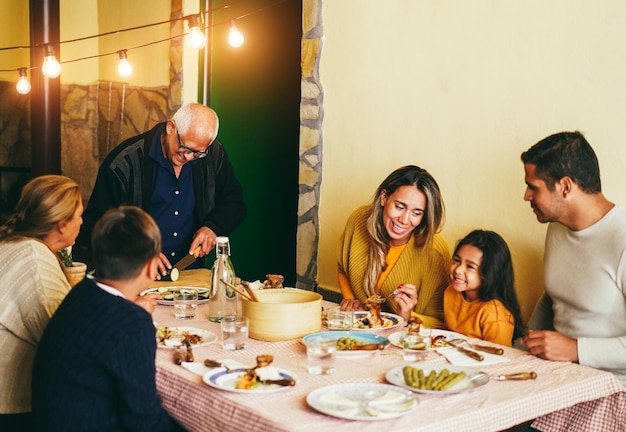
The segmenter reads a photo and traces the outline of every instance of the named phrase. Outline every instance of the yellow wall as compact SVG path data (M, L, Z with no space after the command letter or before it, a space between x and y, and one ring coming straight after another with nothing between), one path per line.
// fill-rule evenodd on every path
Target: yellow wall
M99 34L97 2L76 0L60 0L60 41L67 41L82 38ZM69 63L61 63L62 71L60 77L63 83L88 84L99 80L99 64L102 58L93 58ZM73 60L100 54L98 37L85 40L61 44L57 59L62 62Z
M124 79L120 77L117 71L119 60L117 54L100 58L99 71L99 79L119 82L124 80L134 86L156 87L169 84L169 56L170 42L166 41L131 50L131 48L137 47L170 37L170 23L158 25L98 38L100 53L106 53L115 52L121 49L128 49L128 58L133 66L134 71L131 77ZM167 1L144 1L102 0L98 3L98 34L170 20L171 3ZM79 4L82 0L70 0Z
M117 72L118 54L71 62L73 60L114 52L120 49L135 47L169 37L169 23L159 26L69 43L62 44L57 57L62 63L61 79L65 83L88 84L97 80L126 81L133 85L151 87L169 85L169 41L129 51L128 56L134 67L134 74L128 79L121 78ZM166 1L145 1L103 0L98 2L78 0L60 0L60 40L65 41L92 36L106 32L169 20L171 5ZM3 12L0 21L0 47L30 45L28 2L20 0L0 0L0 6ZM0 69L7 69L30 66L29 51L25 50L0 51ZM13 79L17 81L17 73L1 73L0 79L9 81ZM38 69L28 73L40 73Z
M390 171L404 164L417 164L429 170L440 184L447 208L447 220L443 233L451 248L466 232L479 227L500 232L512 249L518 289L526 318L542 290L542 260L545 225L538 223L528 204L523 201L524 185L520 153L545 136L558 131L578 129L585 133L599 157L605 195L615 202L626 205L626 188L621 174L626 156L622 123L626 114L626 3L620 0L542 1L413 1L344 0L323 2L324 35L319 75L324 89L323 170L320 211L320 245L318 263L318 284L337 289L335 243L351 210L370 199L376 187Z
M29 7L27 1L19 0L0 0L0 9L2 12L0 15L0 47L29 46ZM30 64L30 53L28 49L20 49L18 50L4 50L0 51L0 70L11 70L8 72L0 72L0 81L13 81L17 82L19 76L17 70L20 66L28 68ZM31 72L27 72L29 78Z

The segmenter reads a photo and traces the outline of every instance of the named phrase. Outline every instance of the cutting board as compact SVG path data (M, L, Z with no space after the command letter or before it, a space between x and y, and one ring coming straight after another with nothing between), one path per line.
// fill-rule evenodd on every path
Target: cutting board
M211 281L211 270L204 268L194 269L180 271L179 278L176 282L168 281L169 282L160 281L155 281L151 284L151 288L182 286L187 286L209 288Z

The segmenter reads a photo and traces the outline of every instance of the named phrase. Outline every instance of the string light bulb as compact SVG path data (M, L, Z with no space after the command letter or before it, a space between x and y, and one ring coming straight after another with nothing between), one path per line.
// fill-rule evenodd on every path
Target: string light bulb
M202 31L199 27L199 15L191 15L187 17L188 21L188 25L190 32L186 37L186 41L189 46L198 50L204 48L207 42L206 37Z
M235 48L238 48L242 46L244 42L244 36L237 28L234 20L231 20L229 26L230 29L228 39L230 45Z
M61 71L61 67L58 61L55 56L54 48L50 44L45 46L46 53L44 57L44 61L42 67L42 72L46 77L51 78L56 78L60 75Z
M16 89L19 93L24 95L29 93L31 90L31 85L29 81L28 80L26 72L26 68L20 68L18 69L19 73L19 79L16 85Z
M128 50L124 49L117 52L120 60L118 66L118 71L119 75L125 78L130 76L133 72L133 68L128 60L127 55L127 51Z

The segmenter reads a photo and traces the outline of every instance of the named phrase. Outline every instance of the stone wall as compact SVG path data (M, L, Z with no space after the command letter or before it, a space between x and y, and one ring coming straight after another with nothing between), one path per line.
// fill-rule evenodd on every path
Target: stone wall
M172 110L169 106L169 87L151 88L132 87L124 83L98 82L92 85L62 85L61 92L62 107L61 112L62 170L64 174L76 180L81 186L84 199L88 199L94 184L99 165L109 151L123 140L148 130L158 122L164 121L171 116Z
M303 15L302 19L303 35L301 45L301 54L302 76L301 83L299 188L296 272L297 277L296 288L317 289L317 257L319 238L319 228L318 211L320 187L322 179L322 145L323 93L319 77L319 59L321 52L323 30L321 20L321 0L303 0Z

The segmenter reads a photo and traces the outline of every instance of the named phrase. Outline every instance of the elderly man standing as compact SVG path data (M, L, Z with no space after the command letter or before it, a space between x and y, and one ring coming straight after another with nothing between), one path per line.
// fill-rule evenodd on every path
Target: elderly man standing
M530 353L547 360L576 362L611 372L626 386L626 210L608 201L601 191L600 171L595 153L581 132L561 132L543 139L520 156L524 164L526 189L524 199L529 202L539 222L548 224L545 243L544 270L545 293L535 308L528 326L531 330L523 340Z
M160 256L159 273L164 276L174 263L200 246L199 257L203 257L213 249L217 235L229 235L244 219L246 212L241 185L237 179L224 147L216 138L219 126L218 116L212 109L198 103L191 103L181 107L170 120L158 124L146 133L128 139L112 150L101 165L91 197L84 215L84 224L77 242L83 251L88 248L92 230L97 220L109 209L123 204L137 206L148 212L156 221L161 231L164 247ZM190 267L198 267L201 263L197 262Z

